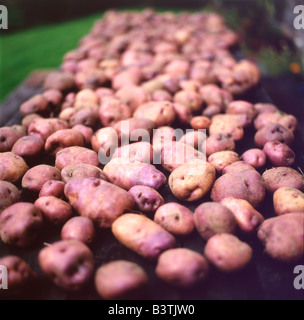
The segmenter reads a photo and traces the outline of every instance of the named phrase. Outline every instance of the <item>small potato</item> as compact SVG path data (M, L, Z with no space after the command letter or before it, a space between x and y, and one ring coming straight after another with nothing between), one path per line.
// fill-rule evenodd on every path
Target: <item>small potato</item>
M180 166L175 169L170 175L168 180L170 189L174 196L180 200L191 201L195 201L203 197L211 188L215 180L216 175L216 171L214 167L210 163L198 160L196 161L191 161Z
M35 244L42 229L43 225L43 216L40 210L31 203L22 202L18 202L5 209L0 216L0 236L3 242L9 245L18 247L25 248L29 247Z
M263 150L255 148L245 151L241 156L240 159L242 160L253 167L253 168L258 169L264 167L266 163L266 155Z
M23 118L21 124L26 128L28 128L30 124L34 119L38 118L42 118L42 116L37 114L38 113L33 113L28 115L24 117Z
M15 203L19 202L21 199L21 194L18 188L13 184L7 181L0 181L0 200L1 198L0 207L0 214L5 209Z
M176 241L173 235L172 235L155 222L145 216L131 213L126 213L115 220L112 225L112 231L115 237L124 245L138 254L150 260L156 260L161 253L166 250L175 247Z
M49 89L51 90L47 90L42 93L43 97L47 100L49 104L50 110L56 110L60 105L63 99L63 95L59 90L53 89Z
M56 118L35 118L30 124L28 128L28 133L29 135L38 137L45 141L46 141L49 136L53 133L59 130L63 129L67 129L69 125L67 121Z
M12 148L12 152L18 155L24 159L25 161L29 161L34 160L35 157L37 157L41 156L44 150L44 142L41 138L34 136L24 136L16 141Z
M40 191L42 187L47 181L52 180L61 180L61 178L60 171L56 168L52 166L41 164L43 165L38 165L29 169L23 177L22 180L22 187L25 189L35 192L40 192Z
M150 187L157 190L164 185L167 181L166 176L154 166L154 165L137 161L130 161L125 158L113 158L110 162L106 164L103 170L107 177L110 182L128 191L132 187L138 185L142 185Z
M133 117L138 118L145 118L150 120L154 122L156 127L165 126L170 125L175 119L176 114L173 105L170 101L164 101L156 102L158 101L154 102L148 102L142 105L137 108L133 115Z
M54 71L49 74L45 80L44 85L44 89L46 90L51 89L55 89L61 92L65 92L72 91L75 85L74 77L72 74L64 72L58 71Z
M59 198L63 198L64 194L64 190L65 184L63 181L55 180L48 180L50 181L45 182L42 187L39 193L39 197L52 196Z
M292 131L281 125L276 123L271 123L259 129L256 133L254 137L254 141L257 147L262 148L263 148L265 144L269 141L274 140L276 140L289 146L291 146L294 141L294 136L292 132Z
M215 182L212 188L211 193L211 199L216 202L219 202L225 198L230 197L247 200L254 208L258 207L264 199L266 194L264 185L262 179L260 175L257 171L253 170L243 170L245 171L227 173L218 178Z
M78 291L84 287L89 281L92 278L94 270L94 258L92 253L88 247L82 242L74 240L61 240L50 245L42 249L39 253L38 258L39 264L43 272L51 279L54 284L63 289L69 291Z
M238 199L230 197L222 199L221 204L227 207L233 214L237 222L238 227L245 233L251 233L257 229L259 225L263 224L264 218L261 213L256 210L249 202L243 199Z
M229 114L245 114L252 120L257 116L257 112L255 108L254 109L254 105L246 101L240 100L237 100L230 102L226 110L226 113Z
M68 147L61 150L56 154L55 165L59 170L61 170L68 165L84 164L88 164L93 165L97 167L99 166L99 160L97 154L97 153L90 149L84 147L76 146L71 146L73 147Z
M204 250L204 253L208 261L214 265L218 269L226 273L236 272L245 267L251 261L252 257L252 248L246 243L242 241L232 234L222 233L215 235L208 240Z
M280 215L293 212L303 212L304 214L304 193L297 189L289 187L281 187L276 190L273 195L273 199L274 209L277 215Z
M194 229L194 222L193 213L187 208L177 203L172 202L164 204L157 209L154 216L154 221L162 226L166 230L171 233L177 235L186 235L191 233Z
M78 179L91 177L100 179L105 180L107 180L107 178L103 171L99 168L95 166L88 164L78 164L74 165L69 165L64 167L61 171L61 177L64 183L67 183L70 179L74 178L78 178Z
M29 288L37 278L37 274L33 271L26 261L17 256L11 255L0 258L0 265L6 267L7 271L7 290L1 290L4 291L8 291L8 293L14 295L27 292ZM3 287L2 285L2 289L6 289ZM0 294L1 297L1 291ZM2 284L3 286L3 281Z
M304 176L294 169L293 168L285 167L276 167L265 171L262 175L262 179L267 191L274 193L278 188L283 187L290 187L303 191L304 189Z
M211 135L206 139L206 155L209 156L214 153L221 151L234 151L236 146L234 141L233 138L232 138L227 135L219 133Z
M7 152L11 151L12 148L16 141L22 137L26 136L26 131L27 133L26 127L19 125L14 125L10 126L0 127L0 152Z
M190 124L193 129L209 129L210 125L211 125L211 121L208 117L204 116L194 116L196 117L192 117L191 121L190 119Z
M44 197L40 197L35 201L34 205L39 208L43 215L46 221L47 221L54 225L63 225L67 220L71 218L72 214L72 209L70 205L66 202L61 199L57 198L53 196L46 196Z
M93 150L98 153L99 157L100 158L104 158L108 162L113 154L116 148L119 146L120 142L120 136L119 131L111 127L105 127L107 128L102 128L96 131L92 137L91 142ZM104 164L106 163L101 163Z
M71 179L66 185L65 190L65 194L73 208L82 216L88 217L93 221L95 225L101 228L110 228L115 219L116 219L126 211L131 210L135 205L132 196L126 191L106 181L95 178L83 178L81 179Z
M293 164L295 160L295 154L294 152L288 145L277 140L271 140L266 143L263 148L263 151L271 163L276 167L289 166L293 165Z
M19 181L24 175L27 171L28 170L28 166L22 157L19 156L11 152L3 152L5 153L0 153L0 180L8 181L9 182L14 183Z
M148 282L148 276L142 267L135 263L129 261L121 260L116 260L105 264L98 268L95 275L95 286L97 291L102 298L108 300L130 300L137 299L141 297L146 286Z
M208 105L217 105L222 108L221 109L223 112L229 104L233 99L233 97L231 93L226 90L219 88L217 85L213 84L207 84L203 86L202 86L200 90L201 95L202 95L204 102Z
M138 161L152 164L153 160L154 150L152 146L149 142L141 141L142 142L137 142L129 144L116 148L116 149L113 154L112 159L120 157L129 159L131 161Z
M175 286L180 287L189 287L205 279L209 271L209 264L205 257L201 254L195 251L185 248L177 248L173 249L170 249L164 252L159 256L156 268L156 274L159 278L168 283Z
M234 215L230 209L220 203L212 202L205 202L200 205L195 209L194 214L194 220L195 226L200 235L206 240L207 240L216 234L225 233L232 233L236 232L237 222Z
M138 185L139 186L134 186L130 188L128 192L131 194L134 200L137 207L141 212L146 213L155 212L160 206L164 204L164 200L162 196L154 189L150 187L146 186L142 186Z
M85 144L88 145L92 144L91 143L91 140L94 133L93 129L91 127L81 124L77 124L72 127L73 130L77 130L83 134L85 140Z
M76 111L71 114L71 116L67 116L67 120L69 120L69 123L71 127L78 125L83 125L87 126L91 128L95 128L98 124L99 122L98 111L92 108L88 107L82 109L76 110L73 108ZM61 114L61 117L63 117L63 114ZM67 108L63 111L68 110Z
M232 163L240 160L239 156L236 152L232 151L221 151L211 154L208 158L208 162L212 164L216 170L218 172L222 172L222 171L224 168Z
M48 101L44 95L40 94L36 94L28 100L21 104L20 108L20 112L23 117L30 114L34 113L41 114L46 114L51 111L50 110L50 106Z
M240 172L247 170L251 170L256 171L256 169L252 166L244 161L241 160L239 161L234 162L227 166L223 169L222 174L223 175L227 173L231 173Z
M90 219L86 217L77 216L69 219L63 226L61 230L61 239L64 240L75 240L80 241L88 245L94 240L95 234L95 227L91 219Z
M275 260L286 262L293 262L301 259L304 254L304 245L303 241L304 233L304 213L288 213L281 216L266 219L260 227L257 234L260 241L264 244L266 253Z
M192 112L196 112L201 110L203 105L203 100L200 94L199 93L183 90L176 92L173 99L175 103L184 105L188 107L191 111Z

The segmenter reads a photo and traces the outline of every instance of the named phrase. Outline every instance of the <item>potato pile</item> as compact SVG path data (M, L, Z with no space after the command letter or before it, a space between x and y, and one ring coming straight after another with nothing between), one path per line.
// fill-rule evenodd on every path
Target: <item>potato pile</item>
M0 237L4 244L24 250L39 249L37 260L41 272L54 284L67 292L81 291L90 281L94 281L96 292L104 299L136 299L149 283L148 273L139 264L123 259L96 264L93 246L97 234L109 228L117 242L148 261L161 281L180 288L188 287L205 279L212 270L229 273L243 269L252 261L253 247L245 239L257 237L270 257L280 261L293 262L303 257L304 203L304 178L293 166L296 157L292 148L298 120L292 115L284 113L272 104L248 102L244 97L259 84L261 74L257 66L247 59L237 61L231 50L241 41L236 33L228 28L223 18L215 13L158 13L147 9L141 12L124 12L108 11L79 42L79 46L64 55L61 67L46 78L42 92L34 96L20 106L23 123L0 128ZM39 276L20 257L6 256L0 258L0 265L6 265L9 273L8 286L21 291L24 285ZM202 248L200 252L179 246L179 239L195 233L199 236ZM256 130L253 139L256 146L241 153L237 147L246 139L250 128ZM260 210L267 196L273 197L273 210L265 215ZM45 230L59 230L58 240L46 243ZM173 201L164 198L164 190L170 191Z

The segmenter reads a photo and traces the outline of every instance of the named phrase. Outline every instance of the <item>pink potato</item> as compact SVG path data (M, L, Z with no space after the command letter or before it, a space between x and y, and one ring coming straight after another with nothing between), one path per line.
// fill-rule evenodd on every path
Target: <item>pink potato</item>
M40 210L31 203L23 202L19 202L10 206L3 211L0 216L0 236L3 242L9 245L23 248L27 248L33 246L37 241L40 234L42 230L43 224L43 216Z
M208 162L213 165L217 172L222 172L224 168L231 164L240 160L239 156L236 152L232 151L221 151L211 154L208 158Z
M68 128L68 122L64 120L56 118L35 118L30 124L28 128L28 133L29 135L38 137L45 141L46 141L49 136L53 133L59 130Z
M192 113L190 108L188 106L181 104L177 103L173 103L174 111L175 109L176 116L180 123L184 124L188 124L190 121L192 117Z
M54 225L62 225L69 219L70 219L73 213L72 211L72 207L66 202L61 199L58 198L53 196L43 196L45 197L40 197L35 201L34 205L39 208L43 215L46 221L47 221Z
M39 252L38 259L40 267L44 273L54 284L63 289L69 291L79 291L87 284L92 277L94 272L94 258L90 249L82 242L74 240L60 240L44 248Z
M95 234L95 227L93 221L86 217L77 216L70 218L63 226L61 230L61 239L64 240L75 240L83 242L88 245L94 240Z
M155 272L158 277L164 281L174 286L185 288L186 287L190 287L195 284L205 279L209 272L209 264L206 258L201 254L195 251L185 248L173 248L165 251L159 256Z
M109 161L115 150L120 144L120 136L119 131L111 127L105 127L107 128L102 128L96 131L93 135L91 141L92 147L95 152L98 153L99 157L103 157Z
M2 152L4 153L0 153L0 180L9 181L7 182L16 183L22 178L29 168L23 158L11 152Z
M255 110L254 105L246 101L240 100L231 101L227 108L226 111L227 114L245 114L252 120L256 117L257 113L256 108Z
M76 108L71 108L75 111L70 110L71 114L70 116L66 113L68 113L68 109L63 110L61 114L62 119L65 114L66 116L66 120L69 120L69 123L71 127L78 125L84 125L91 128L95 128L99 123L99 119L97 110L97 106L95 111L95 109L94 108L86 107L78 110L74 109Z
M55 180L50 180L46 182L45 182L40 190L39 195L39 197L52 196L59 198L63 198L64 194L64 190L65 184L63 181Z
M37 157L41 156L42 155L44 151L44 147L45 143L44 142L41 138L34 136L24 136L16 141L12 148L12 152L18 155L27 161L33 160Z
M195 226L200 235L206 240L207 240L216 234L225 233L232 233L236 232L237 222L234 215L229 208L220 203L212 202L204 202L195 209L194 214L194 220Z
M60 170L54 167L49 165L42 164L33 167L26 172L22 179L22 187L25 189L35 192L40 192L40 191L42 187L47 181L52 180L61 180Z
M130 188L128 192L131 194L137 207L141 212L146 213L155 212L158 208L164 204L164 200L162 196L154 189L150 187L146 186L137 185Z
M138 254L149 260L156 260L161 253L166 250L174 247L176 243L174 236L168 232L155 222L143 215L130 213L126 213L115 220L112 225L112 231L115 237L124 245Z
M25 136L26 136L27 130L25 126L21 125L14 125L10 126L5 126L0 128L0 152L7 152L11 151L13 146L16 142L19 139Z
M11 182L5 181L0 181L0 200L1 198L0 207L0 214L5 209L15 203L19 202L21 199L21 193L17 187L13 184Z
M227 173L231 173L240 172L247 170L251 170L256 171L256 170L254 167L242 160L234 162L227 166L223 169L222 174L223 175Z
M83 124L77 124L73 126L72 127L73 130L77 130L83 134L85 140L85 144L88 145L92 144L91 143L91 140L94 133L93 129L90 127Z
M277 167L284 166L288 167L293 165L296 156L293 150L286 144L276 140L273 140L269 141L264 145L263 150L266 156L273 165Z
M30 114L35 113L42 114L46 114L50 111L49 106L50 108L49 103L45 96L41 94L37 94L32 97L20 105L20 112L23 117Z
M252 248L246 243L242 241L234 235L225 233L221 233L213 236L208 240L205 246L204 253L208 261L221 271L227 273L236 272L244 268L251 261L252 257Z
M203 100L200 94L199 93L183 90L176 92L173 99L174 101L174 103L181 104L187 106L191 111L192 112L196 112L201 110L203 105Z
M177 235L186 235L191 233L194 229L194 220L193 213L189 209L184 206L177 203L171 202L172 203L167 203L160 206L156 211L154 217L154 221L160 225L166 230L171 233Z
M216 152L223 151L234 151L236 146L234 141L233 138L225 134L218 133L216 134L210 135L206 140L206 155L209 156L214 153Z
M260 149L256 148L252 148L254 149L249 149L247 150L242 154L240 159L242 160L256 169L262 168L266 163L266 155L264 151Z
M178 141L183 143L188 144L197 149L205 154L206 141L207 137L206 132L205 130L189 130L191 131L186 130L186 132Z
M113 222L126 211L132 210L135 204L133 198L127 191L122 189L115 185L103 180L95 178L84 178L80 179L71 179L66 185L65 190L65 194L73 208L82 216L90 218L94 223L97 226L101 228L110 228Z
M129 300L138 299L142 296L147 285L149 280L147 274L143 268L137 264L129 261L121 260L115 260L107 263L99 267L96 272L95 277L95 286L98 293L103 299L110 300Z
M72 74L65 72L58 71L54 71L49 74L45 80L44 85L44 89L46 90L50 89L54 89L58 90L62 92L67 92L73 89L75 85L74 77Z
M164 145L164 142L167 140L172 141L176 141L177 137L176 138L177 133L175 129L173 127L169 126L163 126L153 130L152 144L154 151L159 155Z

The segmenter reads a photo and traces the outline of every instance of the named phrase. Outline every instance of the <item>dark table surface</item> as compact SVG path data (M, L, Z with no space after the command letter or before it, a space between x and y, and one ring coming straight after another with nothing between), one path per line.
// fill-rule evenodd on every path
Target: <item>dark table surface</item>
M188 289L179 289L166 284L155 276L155 263L148 261L126 248L115 239L110 230L98 230L96 239L91 246L95 259L95 267L97 268L105 262L118 259L125 259L139 263L146 271L150 278L149 287L141 299L152 300L279 300L304 300L304 290L295 290L293 283L295 277L294 270L296 265L304 265L304 259L295 263L283 263L272 259L265 254L262 246L255 234L251 235L237 234L240 238L248 242L253 247L253 258L250 264L244 269L236 273L230 274L221 273L211 266L209 275L206 280ZM293 78L287 77L274 79L270 78L264 78L261 84L256 88L252 90L242 98L254 103L259 102L274 102L281 110L295 115L299 122L296 134L295 144L293 148L296 154L296 162L293 167L297 169L301 167L304 172L304 82L297 81ZM25 250L8 246L0 242L0 257L10 254L15 254L23 258L39 274L39 281L24 294L9 299L68 300L73 299L91 300L100 299L95 289L93 279L82 291L75 293L67 293L53 285L41 272L37 259L38 251L47 244L59 240L60 229L50 229L45 232L44 240L35 247ZM41 91L41 88L31 88L22 84L2 105L0 109L0 126L10 125L21 122L19 111L20 104L34 94ZM203 254L205 242L196 231L185 237L177 237L177 245L181 247L187 247ZM253 136L254 132L253 128L248 128L244 140L238 143L236 151L240 153L249 148L254 147ZM266 218L274 216L272 201L272 195L267 194L266 198L259 210ZM167 184L160 191L166 202L176 201L169 188ZM180 202L193 210L201 203L210 200L209 195L192 204ZM26 194L24 200L28 200Z

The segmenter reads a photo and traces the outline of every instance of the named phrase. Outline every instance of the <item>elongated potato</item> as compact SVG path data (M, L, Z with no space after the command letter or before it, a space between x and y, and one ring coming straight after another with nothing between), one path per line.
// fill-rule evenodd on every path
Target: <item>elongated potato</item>
M131 195L126 191L106 181L95 178L87 178L77 179L75 178L70 180L66 185L65 190L65 194L73 208L82 216L88 217L93 221L95 225L101 228L110 228L115 219L116 219L126 211L132 210L134 206L134 201Z
M178 287L189 287L203 280L207 277L209 270L209 264L206 258L201 254L195 251L185 248L173 248L165 251L159 256L155 272L159 278L168 283Z
M289 187L281 187L276 190L273 195L273 199L274 209L277 215L280 215L292 212L303 212L304 214L304 193L297 189Z
M269 160L273 165L277 167L284 166L289 166L293 165L296 156L294 152L287 144L279 142L280 141L275 140L271 140L266 143L263 148L263 151Z
M123 244L140 255L150 260L155 260L164 251L175 246L176 241L173 235L172 235L155 222L145 216L131 213L126 213L115 220L112 225L112 231L115 237Z
M36 136L40 138L45 141L51 134L59 130L68 128L68 122L64 120L56 118L35 118L30 124L28 128L28 134L31 135Z

